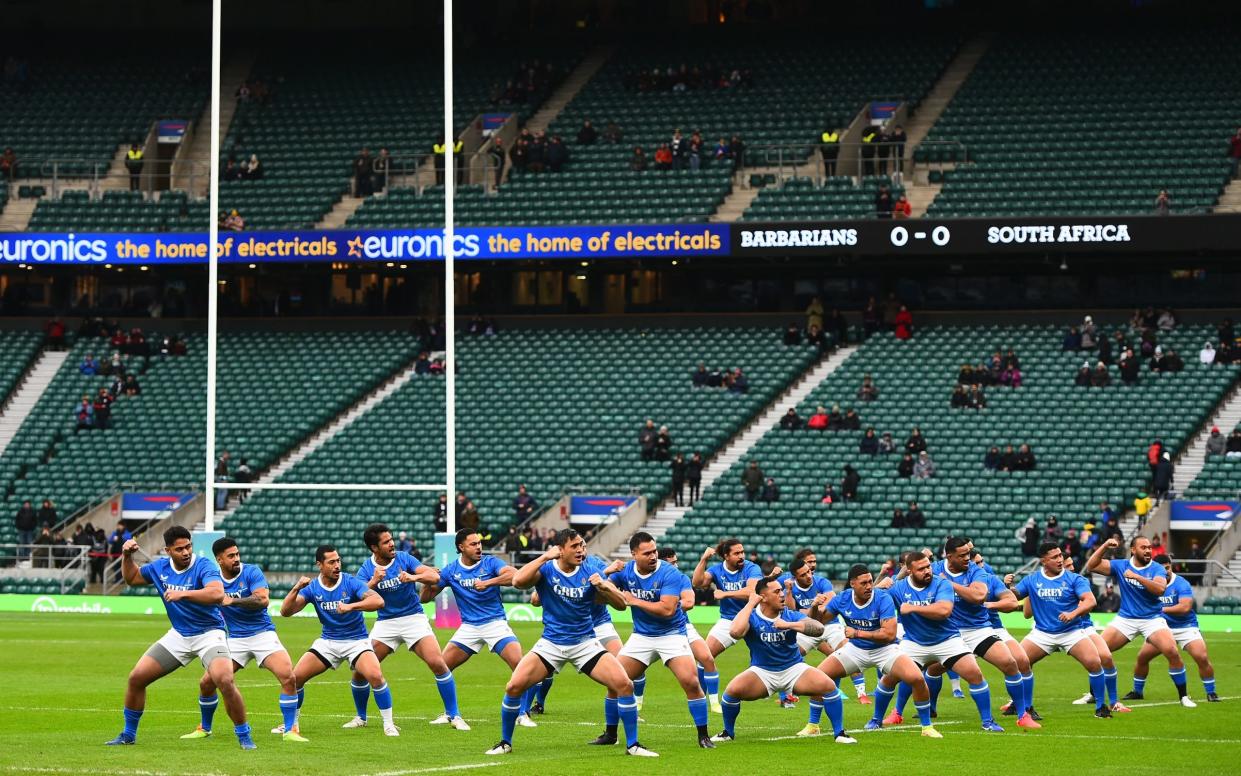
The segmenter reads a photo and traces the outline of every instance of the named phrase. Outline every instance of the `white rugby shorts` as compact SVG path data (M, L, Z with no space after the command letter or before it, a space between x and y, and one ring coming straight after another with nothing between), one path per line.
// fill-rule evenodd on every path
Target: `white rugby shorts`
M759 678L765 686L769 697L777 693L792 693L798 680L807 671L817 670L802 661L788 668L780 671L773 671L753 666L745 669Z
M1069 652L1079 641L1090 639L1088 630L1078 628L1072 628L1062 633L1047 633L1034 627L1026 637L1027 641L1031 642L1044 652L1050 655L1057 651Z
M213 629L194 636L183 636L174 629L170 629L152 646L152 650L157 646L163 649L182 666L188 665L193 658L198 657L204 668L208 668L211 661L218 657L229 657L226 633L223 629Z
M494 652L502 651L510 641L517 641L516 636L506 620L502 619L498 619L476 625L463 623L450 639L450 643L455 644L463 650L472 654L480 652L485 648ZM499 650L495 648L500 645Z
M1132 640L1140 635L1145 639L1149 639L1151 635L1163 631L1171 631L1163 616L1158 616L1148 619L1138 619L1115 616L1107 627L1115 629L1128 640Z
M901 651L896 643L886 644L873 649L863 649L851 642L846 644L832 655L839 660L847 675L861 673L872 667L877 668L886 674L890 673L896 660L901 656Z
M590 639L571 645L557 645L544 638L540 638L530 651L538 655L551 666L553 673L559 673L566 663L570 663L580 672L602 654L607 654L607 650L603 646L598 639Z
M619 654L633 659L647 666L659 660L665 663L677 657L693 657L688 638L683 635L677 635L651 636L633 633L624 645Z
M250 661L254 661L258 666L262 666L265 660L273 654L286 651L275 630L267 630L251 636L240 638L228 638L227 643L231 658L238 666L245 667Z
M411 651L415 645L424 638L434 635L429 623L428 617L424 612L400 617L378 620L372 628L370 636L372 641L376 641L382 643L394 652L403 642Z
M317 655L326 666L334 670L342 663L347 662L350 668L354 666L358 658L364 653L373 651L371 639L335 640L330 640L319 638L312 643L309 651Z
M726 650L738 642L730 636L729 631L732 623L732 619L720 619L713 625L708 634L708 638L715 638L721 645Z
M1195 641L1204 640L1198 627L1187 627L1185 628L1177 628L1171 629L1172 635L1179 649L1184 649L1191 643Z
M921 666L926 666L933 663L941 663L947 667L945 661L968 654L972 654L972 651L960 635L955 635L941 642L931 645L921 645L907 639L900 642L899 648L901 653L908 656Z

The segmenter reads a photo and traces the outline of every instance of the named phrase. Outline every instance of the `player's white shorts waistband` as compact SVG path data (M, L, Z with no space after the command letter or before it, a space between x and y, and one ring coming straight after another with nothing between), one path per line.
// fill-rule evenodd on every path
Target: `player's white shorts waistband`
M239 638L229 637L227 641L228 647L232 660L238 665L244 667L252 660L261 667L267 658L273 654L286 651L275 630L267 630L251 636Z
M1048 633L1037 628L1032 629L1025 638L1044 652L1050 654L1059 651L1069 652L1076 644L1083 640L1088 640L1090 636L1090 631L1077 627L1073 627L1061 633Z
M506 620L501 618L480 624L473 624L463 623L449 640L464 651L472 654L480 652L485 648L494 652L500 652L517 638Z
M599 658L608 652L597 639L591 639L571 645L557 645L544 638L540 638L530 650L546 662L554 673L559 673L566 663L572 664L578 671L583 673L592 668Z
M347 662L352 669L360 655L373 650L371 639L336 640L330 640L318 638L312 644L308 651L315 654L328 668L335 669L342 663Z
M607 622L594 626L594 633L599 642L605 646L613 641L619 641L620 637L613 622Z
M797 680L806 672L815 669L802 661L788 668L780 671L773 671L752 666L745 670L758 677L765 687L769 696L779 693L792 693Z
M714 638L724 649L728 649L738 642L730 636L729 631L732 623L732 619L719 619L711 628L708 634L708 638Z
M1152 635L1161 631L1171 631L1163 616L1158 616L1148 619L1138 619L1116 616L1108 624L1108 628L1114 628L1128 640L1132 640L1140 635L1146 640Z
M962 639L973 653L978 654L977 651L982 645L990 639L1000 640L993 628L989 626L973 629L963 629L959 631Z
M1176 642L1178 648L1183 649L1191 643L1203 639L1200 629L1196 627L1187 627L1183 628L1170 628L1172 635Z
M888 644L872 649L863 649L850 642L834 652L833 656L841 663L847 674L861 673L870 668L874 667L886 673L890 673L896 660L901 656L901 651L896 643Z
M223 629L214 629L192 636L185 636L170 628L146 653L155 658L167 671L176 667L168 664L168 657L181 666L186 666L194 657L198 657L204 668L208 668L213 660L219 658L230 658L226 634Z
M972 654L972 651L960 635L955 635L941 642L931 645L921 645L907 639L901 642L899 646L900 652L909 657L922 666L938 662L949 668L948 662L967 654Z
M685 634L688 640L691 645L697 642L705 641L693 623L686 623Z
M378 641L394 651L403 643L411 649L422 639L434 635L429 623L428 617L424 612L400 617L381 620L377 620L371 631L370 638L374 641Z
M634 633L628 639L619 654L633 659L648 666L658 660L666 662L678 657L692 657L688 638L683 635L677 635L651 636Z

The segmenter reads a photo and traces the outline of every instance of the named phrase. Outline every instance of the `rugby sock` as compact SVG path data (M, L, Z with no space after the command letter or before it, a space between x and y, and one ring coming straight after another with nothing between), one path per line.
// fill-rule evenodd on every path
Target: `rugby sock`
M880 683L876 685L874 693L874 706L872 719L878 722L882 722L894 693L898 691L895 688L891 689L887 688L884 684Z
M741 709L741 701L725 693L723 693L722 700L724 731L731 736L735 736L735 723Z
M1169 675L1177 689L1179 697L1186 697L1187 693L1186 674L1186 669L1183 667L1175 670L1169 669Z
M388 684L385 682L382 686L374 689L375 700L378 707L385 726L393 724L392 699L391 693Z
M1030 705L1027 701L1025 696L1022 678L1020 674L1005 677L1005 686L1013 705L1012 707L1015 714L1020 717Z
M604 707L605 717L605 731L608 736L615 738L620 720L619 703L619 698L605 697L605 703Z
M522 715L528 715L531 704L535 701L538 685L534 685L527 689L521 696L521 703L519 713Z
M299 712L304 702L305 691L304 688L299 688L297 691L297 708Z
M937 709L937 704L939 695L942 689L943 679L943 675L935 676L930 676L929 674L924 676L930 692L930 698L931 708L933 711Z
M865 676L861 673L853 674L851 678L857 694L860 696L866 694Z
M708 723L708 703L705 697L688 700L688 705L692 720L697 729L700 738L708 735L707 727Z
M546 699L552 687L554 680L554 676L549 676L537 685L536 698L538 705L545 705Z
M1034 676L1032 672L1021 675L1026 702L1028 708L1033 708ZM1101 695L1095 697L1102 697Z
M1206 693L1210 693L1212 694L1216 693L1216 685L1215 680L1213 677L1209 679L1202 679L1203 686Z
M951 686L954 692L961 692L960 676L953 671L949 670L947 674L949 678Z
M251 738L251 727L248 722L244 722L238 725L234 725L234 731L239 741L243 743L249 742Z
M636 700L640 701L644 695L646 680L645 674L644 674L633 680L635 701Z
M632 695L617 698L617 706L625 731L627 748L634 746L638 741L638 717L636 701Z
M350 686L357 716L363 720L367 720L367 712L371 689L370 684L365 681L359 684L351 681Z
M505 695L502 701L501 714L502 740L511 744L516 723L520 710L520 699Z
M1133 691L1139 694L1143 694L1146 681L1146 677L1140 677L1134 676L1133 681Z
M1091 693L1095 699L1096 709L1102 708L1106 702L1106 685L1103 671L1089 674L1089 682Z
M719 686L719 672L710 672L704 674L704 682L703 689L710 699L714 700L718 700L720 691Z
M211 732L214 714L218 706L219 700L218 695L200 696L198 700L200 708L202 729Z
M1114 667L1111 669L1104 669L1106 691L1108 696L1108 701L1109 705L1115 705L1118 701L1117 675L1117 671Z
M904 682L899 682L895 689L896 703L895 711L903 716L907 704L912 694L912 687ZM888 693L891 695L893 691L889 689Z
M988 685L985 679L978 685L969 684L969 691L978 709L982 722L993 721L993 716L991 710L991 698Z
M286 732L291 731L297 726L297 714L299 701L297 695L290 695L280 694L279 699L280 708Z
M124 708L124 726L122 736L128 739L136 739L136 734L143 711Z
M930 700L923 702L914 701L914 704L920 723L922 727L928 727L932 725L932 719L930 713Z
M838 736L843 734L843 700L838 688L831 694L825 697L823 701L823 706L832 725L833 729L834 735Z
M445 712L449 718L460 717L457 701L457 692L454 678L452 672L449 671L444 674L435 677L438 689L444 704Z
M701 664L696 665L697 676L699 681L700 687L702 687L705 693L706 689L706 685L705 670Z
M809 702L809 715L808 720L809 724L816 725L820 723L824 706L822 701L817 702L813 700Z

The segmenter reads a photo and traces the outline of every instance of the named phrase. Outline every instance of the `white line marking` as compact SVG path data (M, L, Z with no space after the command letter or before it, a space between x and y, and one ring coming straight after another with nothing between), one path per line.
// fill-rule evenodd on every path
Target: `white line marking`
M368 775L370 776L411 776L415 774L433 773L496 767L505 764L501 761L468 764L461 764L445 766L422 768L409 770L387 771Z
M884 727L877 731L867 731L861 728L853 729L846 729L846 734L860 734L864 736L868 736L873 733L908 733L921 731L921 726L916 724L908 724L894 727ZM811 740L832 737L828 732L817 736L806 736L788 735L762 738L763 741L775 741L801 739ZM953 725L962 724L961 721L936 722L935 727L943 725Z

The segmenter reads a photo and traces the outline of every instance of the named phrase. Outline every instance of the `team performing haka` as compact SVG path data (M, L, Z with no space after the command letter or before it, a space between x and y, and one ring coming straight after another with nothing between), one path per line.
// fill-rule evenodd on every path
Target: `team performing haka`
M912 696L924 738L943 738L933 724L943 674L951 670L965 680L985 731L1002 733L991 712L990 691L976 658L992 663L1004 676L1010 700L1005 707L1022 729L1037 730L1032 666L1054 652L1065 651L1086 669L1090 693L1075 703L1093 703L1098 719L1129 711L1118 699L1113 651L1142 634L1131 698L1141 698L1151 660L1165 654L1182 705L1191 707L1178 648L1194 657L1209 701L1217 702L1214 674L1193 608L1192 590L1165 555L1152 558L1149 540L1134 537L1126 560L1104 558L1118 543L1108 540L1088 559L1086 571L1110 575L1122 592L1119 616L1099 635L1089 616L1096 603L1088 581L1054 543L1039 547L1039 569L1020 580L995 575L968 537L949 538L943 560L933 563L929 550L905 553L899 575L877 582L865 564L852 565L841 593L816 574L814 552L799 550L785 575L777 567L767 576L745 558L742 542L731 538L703 551L691 579L678 569L676 553L642 531L629 540L631 561L608 564L586 555L584 539L574 530L560 531L549 551L518 569L482 552L481 535L465 529L455 536L458 556L441 571L396 550L388 527L373 523L363 534L369 556L354 576L343 572L340 553L328 544L316 549L317 576L301 578L279 605L285 618L313 605L322 632L294 667L268 614L269 588L261 569L244 564L235 540L219 539L212 547L217 562L194 556L189 531L175 527L164 534L166 557L136 566L137 542L124 545L122 573L129 585L154 585L162 595L172 628L141 657L130 674L125 699L123 731L109 745L135 744L147 686L197 657L205 669L199 683L200 724L182 739L209 739L221 698L243 749L255 748L234 674L253 662L275 676L283 724L274 729L285 741L304 742L298 718L310 679L348 662L358 715L345 728L366 727L368 698L373 692L387 736L400 736L380 661L404 643L434 674L445 710L437 721L468 730L457 708L453 671L485 647L512 669L501 704L501 739L486 754L512 753L515 727L538 727L530 718L539 693L567 663L605 687L604 732L589 744L616 745L623 726L627 755L658 757L638 741L640 695L650 665L662 661L684 691L696 742L703 749L734 740L742 702L784 695L809 697L809 720L798 736L818 736L825 711L836 743L856 744L843 725L843 695L836 683L875 668L879 676L868 732L902 722L901 707ZM507 622L499 588L529 589L544 612L542 636L526 654ZM727 684L720 703L724 729L709 736L710 684L717 654L744 640L750 665ZM442 652L421 606L451 588L460 608L462 623ZM696 587L714 587L722 616L703 640L688 620ZM1004 629L999 614L1022 610L1034 627L1020 643ZM607 608L631 611L634 632L623 645ZM376 612L379 619L368 634L363 612ZM816 668L805 661L815 651L826 655Z

